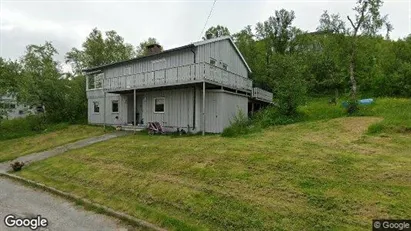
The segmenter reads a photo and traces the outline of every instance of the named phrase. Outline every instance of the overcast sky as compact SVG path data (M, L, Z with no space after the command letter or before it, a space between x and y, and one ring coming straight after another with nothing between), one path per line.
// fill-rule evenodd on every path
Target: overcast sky
M135 45L149 37L155 37L167 49L199 40L201 32L214 0L192 1L148 1L128 0L116 1L46 0L40 1L0 0L0 57L15 59L22 56L27 44L42 44L45 40L52 41L60 54L57 58L62 62L65 53L73 47L79 47L93 28L96 27L102 31L115 30L129 43ZM247 25L255 25L258 21L263 21L274 14L274 11L282 8L295 11L296 17L294 25L304 30L312 31L316 29L320 16L324 10L334 13L340 13L345 19L347 15L351 15L355 1L346 0L312 1L307 0L291 1L259 1L251 0L243 1L217 0L215 7L207 26L220 24L228 27L231 33L237 32ZM404 37L411 33L411 0L386 0L382 10L382 14L389 14L389 19L394 26L391 38L395 39Z

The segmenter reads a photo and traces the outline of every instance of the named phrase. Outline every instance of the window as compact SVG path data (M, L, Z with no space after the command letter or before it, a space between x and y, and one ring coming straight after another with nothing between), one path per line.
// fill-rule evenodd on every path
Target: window
M157 113L164 113L165 105L165 98L163 97L161 98L155 98L154 101L154 112Z
M23 115L24 113L24 111L23 110L19 110L19 115Z
M10 104L10 108L13 109L17 108L16 107L16 105L14 104Z
M101 89L102 87L103 79L104 75L105 74L102 73L98 74L90 75L88 78L88 89Z
M118 113L119 111L119 109L118 100L113 100L112 103L112 112L114 113Z
M94 106L94 113L99 113L100 107L99 106L99 102L93 102Z
M223 69L228 70L228 65L224 63L223 64Z
M212 58L210 58L210 64L214 66L216 65L216 60Z

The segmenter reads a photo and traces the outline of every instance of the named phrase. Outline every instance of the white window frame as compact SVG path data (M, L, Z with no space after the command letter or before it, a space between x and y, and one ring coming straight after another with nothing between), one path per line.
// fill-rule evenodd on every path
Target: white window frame
M93 74L88 76L87 88L88 90L101 89L103 88L103 85L104 73L99 73L97 74ZM90 84L92 83L94 84L92 88L90 88Z
M119 112L119 100L112 100L111 103L111 112L114 113L118 114ZM113 103L116 102L117 104L117 111L113 111Z
M153 113L160 114L164 114L165 112L165 97L156 97L155 99L154 97L153 104ZM156 100L160 100L158 99L163 99L164 103L163 102L164 107L163 105L163 111L156 111Z
M101 109L100 106L100 102L98 101L93 101L93 114L99 114ZM96 103L99 109L99 111L97 112L95 111L95 107Z

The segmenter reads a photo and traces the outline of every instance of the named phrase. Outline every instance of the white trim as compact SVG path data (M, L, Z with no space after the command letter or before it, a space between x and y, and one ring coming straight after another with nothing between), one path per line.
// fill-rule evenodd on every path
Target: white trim
M153 113L160 114L164 114L165 112L165 97L155 97L153 100ZM164 107L162 112L159 112L155 110L156 102L157 99L163 99L164 101Z

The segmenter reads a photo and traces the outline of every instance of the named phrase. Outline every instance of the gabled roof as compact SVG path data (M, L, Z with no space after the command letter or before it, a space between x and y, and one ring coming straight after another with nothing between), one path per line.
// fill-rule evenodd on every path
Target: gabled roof
M162 51L161 53L139 57L114 63L102 65L90 68L85 69L82 71L86 72L90 72L95 71L99 69L115 66L123 64L130 63L135 61L153 57L176 51L185 49L192 48L206 44L224 40L229 40L235 49L237 53L240 57L250 74L252 72L250 68L242 55L233 41L230 36L223 36L221 37L215 38L207 40L195 42L190 44L170 49Z

